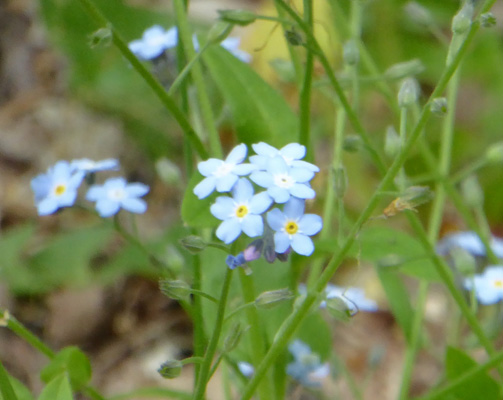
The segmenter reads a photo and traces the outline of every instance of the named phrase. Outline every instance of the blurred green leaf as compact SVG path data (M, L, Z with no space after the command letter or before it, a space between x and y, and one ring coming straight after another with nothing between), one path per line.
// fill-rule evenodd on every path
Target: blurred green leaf
M69 380L67 374L63 373L53 378L44 388L37 400L73 400L72 392Z
M466 400L478 400L483 398L485 400L496 400L501 398L499 392L499 386L497 382L485 372L481 371L454 390L457 399ZM476 362L464 352L458 349L448 346L446 353L446 374L448 379L452 380L456 378L471 369L477 366Z
M203 60L208 67L213 79L225 98L232 112L234 124L239 142L250 144L265 141L274 146L281 146L296 140L298 129L298 119L283 97L267 83L247 64L241 61L220 46L214 46L207 49L203 56Z
M193 192L193 188L201 181L205 178L198 173L194 173L191 178L185 191L181 209L182 218L185 224L193 228L210 228L218 226L220 222L217 218L212 215L210 211L210 206L215 200L218 194L214 193L206 198L200 200Z
M87 356L79 349L73 346L65 348L59 352L41 372L41 380L47 383L55 379L63 373L66 373L70 380L73 390L77 391L83 388L88 383L91 378L91 366Z

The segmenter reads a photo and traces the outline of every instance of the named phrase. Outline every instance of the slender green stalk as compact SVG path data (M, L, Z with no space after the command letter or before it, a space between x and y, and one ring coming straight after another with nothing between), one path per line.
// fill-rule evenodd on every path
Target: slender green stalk
M129 49L126 43L114 28L110 22L99 10L94 4L92 0L78 0L91 17L95 20L97 24L110 29L112 34L112 42L151 88L166 108L174 117L185 134L189 139L195 151L204 159L208 158L208 154L203 144L190 124L185 115L178 107L173 99L168 95L163 87L160 83L133 54Z
M209 379L209 375L213 359L215 354L222 329L225 312L233 270L226 268L226 272L223 285L218 309L213 332L204 357L204 361L201 366L199 377L193 399L198 400L203 399L205 394L207 384Z
M202 298L199 296L194 296L193 303L193 313L194 335L193 342L194 356L203 356L205 347L207 343L207 339L204 330L204 320L202 306ZM201 261L200 256L196 254L193 258L193 267L194 269L192 286L194 290L201 291L202 274ZM198 379L201 366L199 364L195 364L194 390Z
M18 399L10 382L9 376L3 365L1 361L0 362L0 395L1 393L3 399L12 400L16 400Z
M223 158L223 153L218 132L216 127L210 100L207 92L200 63L195 62L191 70L191 75L197 90L198 101L206 131L208 132L211 154L218 158ZM196 54L193 44L192 35L187 17L187 11L183 0L175 0L173 1L177 22L179 35L188 58L192 60L196 58Z
M474 161L465 167L453 174L450 179L453 184L459 183L465 179L469 176L475 173L480 169L486 166L488 162L487 158L484 156Z
M400 140L402 144L405 142L407 133L407 114L408 112L407 107L401 107L400 112L400 127L399 132ZM405 170L403 166L399 171L398 182L398 187L400 191L405 191L407 184L407 180Z

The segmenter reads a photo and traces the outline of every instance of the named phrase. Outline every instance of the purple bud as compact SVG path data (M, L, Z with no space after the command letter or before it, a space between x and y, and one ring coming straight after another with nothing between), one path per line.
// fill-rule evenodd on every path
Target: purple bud
M244 258L247 262L256 260L260 258L264 245L264 240L262 239L257 239L252 242L243 252Z

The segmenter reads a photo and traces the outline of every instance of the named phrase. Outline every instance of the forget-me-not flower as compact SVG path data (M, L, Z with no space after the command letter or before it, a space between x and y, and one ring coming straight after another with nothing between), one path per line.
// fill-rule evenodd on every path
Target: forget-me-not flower
M178 32L176 27L173 27L166 32L160 25L155 25L145 30L141 39L135 40L129 43L129 48L140 60L151 60L158 57L166 50L174 47L177 45L178 37Z
M304 214L305 201L297 198L293 197L285 204L283 212L276 208L267 213L267 221L269 225L275 232L274 236L275 250L278 253L285 253L290 247L299 254L307 256L311 255L314 250L314 245L310 237L320 231L323 225L322 218L314 214Z
M301 160L305 156L306 152L305 146L295 143L288 144L279 150L268 144L263 142L260 142L251 146L256 153L256 155L250 156L250 161L262 170L266 170L269 160L278 156L282 157L288 166L304 168L314 172L319 172L319 168L315 165Z
M268 209L273 200L264 192L254 195L253 185L246 178L240 178L232 190L233 198L221 196L217 198L215 203L210 208L211 213L217 218L223 221L217 229L216 236L221 240L227 244L232 242L243 232L250 237L257 237L263 233L263 220L261 214Z
M496 303L503 299L503 266L497 265L491 265L486 268L482 274L478 274L470 278L465 278L464 284L467 290L474 290L477 298L480 303L484 305L488 305Z
M37 209L39 215L48 215L53 213L58 209L62 207L68 207L74 204L77 197L77 192L85 174L81 171L74 171L70 164L66 161L58 161L56 164L48 169L47 173L39 175L31 180L31 187L34 192Z
M246 262L245 258L243 253L242 252L237 255L238 256L229 255L227 256L226 261L227 266L232 270L238 267L243 266Z
M119 164L118 160L114 159L107 159L99 161L95 161L85 158L84 159L72 160L70 164L73 169L77 171L81 171L85 173L92 173L109 170L119 170Z
M294 361L288 364L286 372L289 375L305 387L316 388L321 386L321 380L327 376L328 376L330 370L328 363L321 364L320 357L312 352L310 347L302 341L298 339L289 344L288 348L290 352L294 357Z
M246 377L251 377L254 373L255 371L253 365L247 362L243 361L239 361L237 364L237 366L240 372Z
M436 247L437 253L444 256L450 253L453 248L459 248L463 249L472 255L481 257L486 256L486 249L480 237L474 231L467 231L465 232L458 232L447 235L440 240ZM497 257L503 258L503 240L496 237L490 237L490 245L492 250Z
M229 192L233 187L237 181L239 176L247 175L256 168L254 165L246 163L242 165L247 153L247 149L245 144L240 144L230 152L225 161L213 158L203 161L198 164L198 169L201 174L206 177L196 186L193 191L200 200L210 195L215 189L219 192Z
M249 178L258 185L267 189L268 194L273 198L276 203L285 203L293 196L302 199L311 199L315 197L316 193L307 183L314 177L314 172L308 169L301 167L289 167L282 157L276 156L268 161L266 171L253 171Z
M145 201L139 198L148 193L149 187L141 183L132 183L128 184L124 178L119 177L109 179L102 185L95 185L90 188L85 196L87 200L96 202L96 208L101 217L109 217L115 215L121 208L134 213L143 213L147 210L147 205Z

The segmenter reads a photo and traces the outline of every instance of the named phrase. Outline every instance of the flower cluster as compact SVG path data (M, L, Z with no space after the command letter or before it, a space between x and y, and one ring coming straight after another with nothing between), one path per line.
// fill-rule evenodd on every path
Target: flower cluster
M289 344L288 348L294 359L294 361L288 364L286 372L289 375L305 387L316 388L321 386L321 380L329 375L330 369L328 363L321 364L319 356L311 351L310 347L302 341L298 339Z
M155 59L159 57L166 51L177 46L178 40L178 31L176 26L166 31L160 25L155 25L145 30L141 39L135 40L129 43L129 48L139 59L147 61ZM240 38L234 37L229 37L220 42L221 46L243 62L249 63L252 57L247 53L239 49ZM193 39L193 44L196 51L199 51L199 44L196 36L194 34Z
M470 254L474 256L482 257L486 256L486 249L480 237L474 231L465 231L463 232L458 232L447 235L442 238L436 246L436 250L438 254L444 256L449 254L454 248L460 248L466 251ZM490 245L493 252L498 258L503 258L503 239L495 237L490 237Z
M313 254L314 246L310 237L322 229L322 219L317 215L304 213L306 199L313 199L316 194L309 183L319 169L317 166L302 160L306 152L306 147L296 143L289 144L279 150L265 143L252 144L256 155L249 157L250 163L244 163L248 151L245 144L238 145L229 154L225 160L211 158L198 164L198 170L205 178L192 190L199 199L205 198L215 191L222 193L230 192L232 197L220 195L210 209L211 213L222 221L215 235L227 245L237 239L242 232L251 237L258 237L263 235L265 231L273 231L274 251L279 254L285 254L291 249L299 254L307 256ZM227 263L231 269L259 257L265 242L270 242L264 234L264 240L258 240L244 253L229 257ZM265 190L256 194L252 182ZM274 208L268 212L273 203L282 205L284 209ZM262 216L267 210L266 225ZM275 256L270 257L266 255L267 261L274 260Z
M52 214L60 208L73 206L77 198L79 188L85 178L89 182L94 182L96 172L119 169L119 162L113 158L97 162L87 159L80 159L71 161L59 161L48 169L46 173L39 175L32 179L31 184L38 213L40 216ZM144 213L147 208L145 201L139 198L148 193L149 186L139 183L128 184L123 177L109 178L103 185L92 185L85 196L87 200L96 202L96 208L101 217L109 217L115 215L121 208L134 213Z

